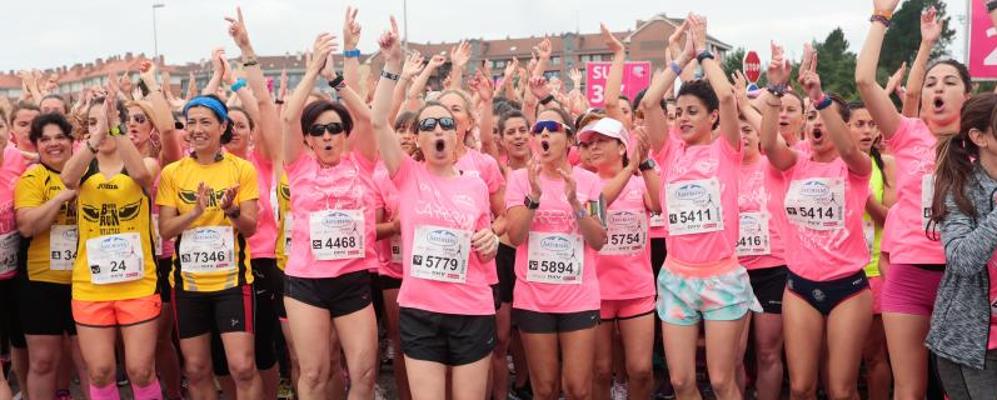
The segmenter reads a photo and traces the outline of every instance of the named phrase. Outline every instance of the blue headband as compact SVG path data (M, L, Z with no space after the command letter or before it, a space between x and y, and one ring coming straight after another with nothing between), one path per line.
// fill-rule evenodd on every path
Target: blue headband
M193 107L204 107L213 111L215 115L219 118L221 122L225 122L229 120L225 106L218 100L214 98L206 96L197 96L188 102L184 107L183 112L186 118L189 109Z

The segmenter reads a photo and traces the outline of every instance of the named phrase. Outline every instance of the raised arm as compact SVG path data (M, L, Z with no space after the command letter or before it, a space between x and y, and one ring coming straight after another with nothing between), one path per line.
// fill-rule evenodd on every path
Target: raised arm
M907 81L907 88L903 100L903 115L909 117L915 117L919 114L921 97L928 63L932 49L940 38L943 26L937 19L937 10L931 7L922 13L920 21L921 41Z
M354 125L353 132L358 134L351 134L348 139L349 146L357 150L368 160L377 160L376 140L368 133L371 129L371 111L366 101L354 90L347 85L336 91L353 119ZM322 72L322 76L326 79L331 81L335 79L333 52L327 55Z
M97 154L96 150L100 147L104 140L114 140L108 137L109 126L107 110L107 104L112 104L117 101L111 96L107 96L102 104L93 106L101 108L101 112L97 113L95 126L89 131L91 132L83 144L84 149L74 152L71 158L65 163L60 174L60 178L67 189L78 190L82 177L86 172Z
M267 88L264 76L249 38L248 33L241 10L241 8L237 8L237 19L226 18L230 24L229 33L241 51L241 59L246 75L246 79L255 103L250 104L244 101L244 106L249 110L255 110L258 127L255 131L256 150L266 158L276 162L280 156L281 141L279 116L269 90Z
M809 56L809 61L804 61L807 69L801 71L799 79L801 84L820 114L824 125L827 129L831 140L841 158L852 172L861 176L868 176L871 172L871 165L869 156L859 148L858 143L840 114L839 105L832 101L828 95L822 91L820 78L816 71L817 67L817 53L808 47L805 53L805 57Z
M356 51L362 30L360 24L355 20L359 9L348 6L346 10L343 32L344 54ZM344 63L343 76L346 84L354 91L359 93L361 89L359 66L359 58L352 55L348 57L344 57Z
M402 106L406 99L408 86L412 83L413 78L421 72L424 67L424 59L419 52L415 52L408 57L402 68L399 81L395 88L393 96L392 106L388 121L394 121L397 117Z
M495 124L493 112L493 98L495 89L491 77L491 72L487 65L488 61L486 60L483 66L477 70L475 76L470 82L469 87L473 93L476 93L478 98L478 125L480 134L481 148L482 152L490 155L497 160L499 159L499 152L492 133Z
M159 156L159 165L165 165L171 163L183 157L183 152L175 126L171 107L156 81L156 67L153 63L146 61L139 65L140 77L151 93L145 98L152 106L153 115L149 116L153 125L160 136L162 150Z
M225 57L225 53L223 48L217 48L213 50L211 59L212 63L212 75L208 83L202 91L201 95L217 94L219 88L222 82L225 71L223 61Z
M739 115L745 119L756 131L761 131L762 115L753 105L747 94L747 80L741 71L737 70L732 76L734 83L734 92L738 107Z
M890 139L900 125L901 116L890 99L888 93L876 82L876 73L882 45L887 27L883 21L872 21L864 44L857 61L855 76L858 92L885 139ZM885 19L892 14L899 0L874 0L875 15ZM916 71L912 68L911 77ZM912 88L908 87L908 91Z
M334 36L328 33L322 33L315 39L313 47L313 55L307 67L304 75L285 105L285 109L281 119L283 136L284 164L292 163L301 155L303 148L303 133L300 124L300 118L308 97L315 85L315 81L324 65L329 54L337 48Z
M531 72L534 77L538 75L543 76L549 64L552 52L552 46L549 38L545 38L536 46L532 49L536 54L537 60Z
M463 41L450 50L451 69L449 77L450 79L450 83L446 89L462 89L463 85L463 75L466 65L470 58L470 43Z
M619 97L621 92L626 56L626 50L624 46L608 29L604 24L600 24L602 39L613 54L613 59L608 74L605 87L605 107L607 116L627 124L629 123L623 113L620 103Z
M411 86L408 90L405 110L413 111L418 110L422 105L424 101L424 97L428 80L437 70L441 66L445 63L446 59L443 55L438 54L432 56L426 65L413 81Z
M736 149L740 149L741 145L740 132L738 128L738 117L737 106L732 87L718 61L712 57L698 57L702 59L701 64L707 78L714 90L719 100L719 129L724 138ZM701 55L706 54L706 35L707 29L705 17L691 14L689 24L692 37L696 46L696 54Z
M372 126L377 146L380 150L381 157L390 176L394 176L406 155L400 145L391 121L388 121L388 113L391 107L393 90L397 82L391 79L384 78L379 80L375 89L372 108ZM381 50L385 57L384 72L396 74L400 72L403 55L398 42L398 29L394 17L391 17L391 30L383 34L378 41Z
M795 165L797 156L795 152L789 148L778 133L779 121L779 112L782 104L780 97L784 94L790 74L789 61L784 59L784 49L773 42L771 45L772 55L767 72L770 85L762 95L761 100L763 105L760 138L762 149L771 164L780 171L784 171Z

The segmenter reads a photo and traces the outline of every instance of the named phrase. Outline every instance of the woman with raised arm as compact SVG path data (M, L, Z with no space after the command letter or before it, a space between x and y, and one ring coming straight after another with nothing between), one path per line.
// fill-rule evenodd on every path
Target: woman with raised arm
M895 183L897 202L888 214L885 222L882 249L889 266L882 296L883 318L895 384L895 398L907 400L924 398L926 392L928 367L928 350L923 344L929 328L929 321L935 302L937 289L945 268L946 259L934 225L930 221L931 197L936 186L933 182L935 169L933 149L938 139L958 132L960 124L960 110L971 92L971 81L965 66L954 60L940 61L925 69L922 63L912 65L911 79L923 76L922 85L912 81L907 90L920 90L920 118L904 118L875 79L879 56L885 34L898 0L873 0L874 10L867 38L858 59L855 73L858 92L882 134L888 151L896 160L897 174ZM930 51L940 34L941 25L922 24L922 45L922 50ZM926 62L928 57L919 57L920 62Z
M491 228L491 214L487 188L482 179L459 170L455 152L460 144L454 114L440 103L429 102L418 111L415 126L425 162L420 164L403 152L387 118L403 57L394 18L390 30L380 37L379 44L386 63L375 91L372 113L374 132L386 170L403 199L398 210L402 237L404 278L398 295L401 344L413 399L442 399L449 393L457 400L486 398L492 349L495 341L495 299L490 285L497 280L493 261L500 241ZM452 375L452 388L446 388L448 366Z
M605 107L607 116L623 123L625 129L629 131L633 129L634 121L634 111L631 107L630 99L625 96L621 95L621 90L626 59L626 48L603 23L600 27L602 37L609 49L614 55L606 80L605 91Z
M756 372L754 386L760 400L772 400L780 398L784 374L783 351L782 299L786 283L787 271L782 226L784 183L781 173L772 166L761 151L759 134L755 126L743 118L738 122L744 153L738 176L739 191L738 195L739 231L736 253L741 264L747 269L753 292L761 306L761 312L753 312L751 323L753 331Z
M330 334L334 327L342 345L351 382L349 399L365 399L373 396L377 350L377 330L374 310L371 304L371 277L369 271L378 267L375 242L377 221L381 220L381 205L377 204L376 187L372 179L377 155L376 142L370 133L370 111L360 97L345 84L340 74L329 82L345 103L319 100L306 105L306 100L336 47L335 36L323 33L315 41L312 59L302 80L288 101L282 118L284 162L289 184L294 190L290 205L293 222L290 257L285 270L285 306L301 372L297 383L298 395L305 399L324 398L330 379L340 379L330 375Z
M710 380L719 399L740 398L741 394L735 380L741 336L750 310L759 310L745 268L739 263L735 253L738 236L737 176L742 157L736 100L731 86L719 64L706 49L706 20L692 13L687 20L688 29L685 48L681 55L647 92L641 103L651 142L663 167L664 209L668 224L667 256L658 278L657 312L662 322L663 338L671 382L679 399L699 398L695 375L695 350L700 321L704 320ZM669 133L664 113L650 111L658 106L665 89L692 59L698 59L709 80L685 82L678 95L677 130ZM713 131L719 127L719 135L714 138Z
M864 342L872 317L872 297L863 269L870 259L862 231L862 216L869 193L870 159L859 147L858 141L847 127L848 109L843 102L823 92L816 71L816 54L808 43L800 70L800 82L818 111L808 121L806 132L810 147L808 151L790 148L777 137L778 96L783 95L789 75L789 65L783 61L781 48L776 48L768 74L771 83L763 100L762 147L769 161L786 179L784 199L786 221L785 226L786 259L789 271L782 308L786 351L789 369L791 396L794 400L815 398L823 349L827 349L827 388L830 398L854 398L858 396L856 383Z
M117 336L121 334L125 356L125 365L135 399L162 399L161 388L155 372L155 344L158 328L156 321L161 311L161 300L157 292L156 261L153 254L150 189L159 167L154 159L143 157L119 126L118 104L113 94L102 100L93 102L87 112L88 120L96 120L95 124L88 124L89 134L85 141L86 151L76 152L62 170L61 177L68 189L77 190L79 237L77 257L73 267L73 314L90 383L89 398L95 400L119 399L119 394L115 381Z
M164 241L175 238L173 264L170 280L178 334L191 394L196 399L214 399L217 395L213 386L210 335L213 330L220 333L228 363L240 399L262 399L263 393L262 382L255 365L253 276L250 263L250 250L246 240L256 232L258 191L256 170L250 163L223 151L223 145L229 142L233 134L228 108L214 95L197 96L185 105L184 110L193 151L189 156L165 167L161 173L156 202L160 207L160 233Z
M652 360L654 337L654 324L655 290L648 243L648 220L651 214L660 212L661 181L654 162L647 159L649 146L643 128L639 128L631 135L620 121L610 118L602 118L580 129L579 139L582 147L586 148L604 186L602 191L607 204L606 225L608 242L600 250L597 265L601 301L600 324L596 331L595 378L593 385L594 399L609 399L614 359L623 359L629 394L635 398L650 398L653 383ZM618 325L623 357L614 357L614 338Z
M71 295L72 271L77 249L77 208L74 202L76 191L66 188L59 175L72 153L72 126L61 114L41 114L32 120L27 139L38 152L39 163L25 170L14 187L14 206L17 229L27 243L21 243L23 259L18 262L23 273L16 277L15 291L17 311L27 344L29 368L26 375L17 377L30 398L56 398L56 377L60 361L64 359L64 336L69 335L74 359L84 388L89 386L85 365L80 357L75 325L71 309Z
M997 314L993 313L993 305L997 300L997 210L992 196L997 190L997 138L993 110L997 104L997 95L984 93L967 100L961 113L961 125L957 134L945 137L939 142L936 177L937 189L932 200L932 219L939 224L948 264L938 290L938 297L926 343L935 355L941 380L948 398L958 400L997 399Z

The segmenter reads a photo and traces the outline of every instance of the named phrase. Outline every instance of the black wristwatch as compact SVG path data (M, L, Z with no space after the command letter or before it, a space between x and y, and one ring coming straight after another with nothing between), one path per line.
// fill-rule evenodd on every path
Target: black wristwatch
M767 90L773 95L780 98L784 96L787 89L787 84L770 84L766 86Z
M539 200L535 201L528 195L524 197L524 204L528 210L536 210L540 205Z
M239 207L235 207L233 211L225 211L224 213L228 218L233 219L238 219L241 215L241 208Z
M642 172L650 170L653 170L657 165L654 160L649 158L645 160L638 165L638 169Z
M552 95L547 95L546 97L540 100L540 104L542 105L546 105L552 101L556 100L555 99L555 97L551 94Z

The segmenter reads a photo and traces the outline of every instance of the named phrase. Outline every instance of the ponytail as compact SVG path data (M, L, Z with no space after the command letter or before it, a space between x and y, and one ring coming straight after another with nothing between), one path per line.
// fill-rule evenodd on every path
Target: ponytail
M890 187L886 174L884 172L884 162L880 150L874 146L870 150L870 156L875 164L879 170L882 177L884 187Z
M951 195L959 211L973 218L978 216L977 211L966 195L965 188L972 178L974 161L979 155L979 148L969 139L969 132L974 129L984 132L992 128L994 109L997 104L997 95L990 93L984 93L972 97L964 103L960 117L960 128L958 133L940 138L936 149L936 165L931 217L931 222L938 224L943 221L948 212L945 200Z

